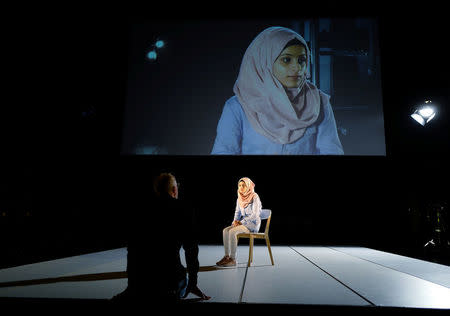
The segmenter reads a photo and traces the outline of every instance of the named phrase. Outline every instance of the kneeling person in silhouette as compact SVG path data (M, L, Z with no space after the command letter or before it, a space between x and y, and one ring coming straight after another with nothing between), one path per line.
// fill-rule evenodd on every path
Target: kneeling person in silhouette
M159 303L172 303L187 297L190 292L204 300L211 299L197 287L197 276L199 269L198 252L199 252L194 209L186 202L178 199L178 185L175 177L169 173L161 173L154 182L155 201L151 208L151 216L150 220L143 215L135 218L136 222L131 229L131 236L128 246L127 268L128 280L128 286L122 296L146 299L152 297ZM186 268L182 265L180 258L180 250L182 246L185 252ZM148 254L152 255L149 259L145 258Z

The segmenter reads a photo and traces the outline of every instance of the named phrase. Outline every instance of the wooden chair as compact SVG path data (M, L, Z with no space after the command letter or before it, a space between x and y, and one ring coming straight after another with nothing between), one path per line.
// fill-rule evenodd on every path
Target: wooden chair
M260 215L261 220L268 220L266 221L265 232L263 233L242 233L237 235L237 239L242 238L249 238L249 252L248 267L250 267L251 263L253 260L253 249L254 239L265 239L268 249L272 265L274 265L274 262L271 250L269 238L269 228L271 219L271 215L272 213L270 209L262 209Z

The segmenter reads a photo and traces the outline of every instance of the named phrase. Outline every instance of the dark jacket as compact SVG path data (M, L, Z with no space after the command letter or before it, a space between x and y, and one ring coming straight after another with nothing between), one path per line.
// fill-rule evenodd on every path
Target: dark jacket
M130 238L128 246L127 270L128 276L128 286L139 294L160 296L164 297L175 291L180 281L186 278L186 271L189 277L189 282L192 286L197 284L197 274L199 270L198 251L198 237L194 210L187 202L167 196L156 198L148 210L144 210L142 214L136 216L130 228ZM186 268L182 265L180 257L180 250L182 246L185 253Z

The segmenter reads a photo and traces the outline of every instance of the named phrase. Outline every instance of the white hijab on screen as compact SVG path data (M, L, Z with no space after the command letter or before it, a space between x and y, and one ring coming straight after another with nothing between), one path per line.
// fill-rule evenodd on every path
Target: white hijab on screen
M288 42L293 39L297 39L305 46L307 53L307 73L309 73L309 66L310 52L306 42L299 34L288 28L275 26L264 30L251 42L244 55L238 77L233 88L234 93L238 98L251 125L256 131L276 143L285 144L295 142L303 136L307 127L311 126L317 120L320 110L320 96L319 91L315 85L305 79L299 88L286 89L274 75L272 70L274 63Z

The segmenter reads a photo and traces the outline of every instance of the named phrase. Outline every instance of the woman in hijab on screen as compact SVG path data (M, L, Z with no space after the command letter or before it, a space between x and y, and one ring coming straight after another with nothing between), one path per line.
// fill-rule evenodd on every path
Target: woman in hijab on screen
M258 195L254 190L255 185L250 178L245 177L238 180L238 185L236 206L233 223L223 230L223 241L225 254L223 258L216 263L216 265L229 267L232 266L236 266L237 236L238 234L243 233L258 232L261 224L260 214L262 207L261 201Z
M251 42L244 55L238 76L233 89L235 95L226 101L217 128L217 133L211 154L240 155L340 155L344 154L338 135L333 111L328 96L308 80L310 52L306 42L299 34L288 28L276 26L265 29Z

